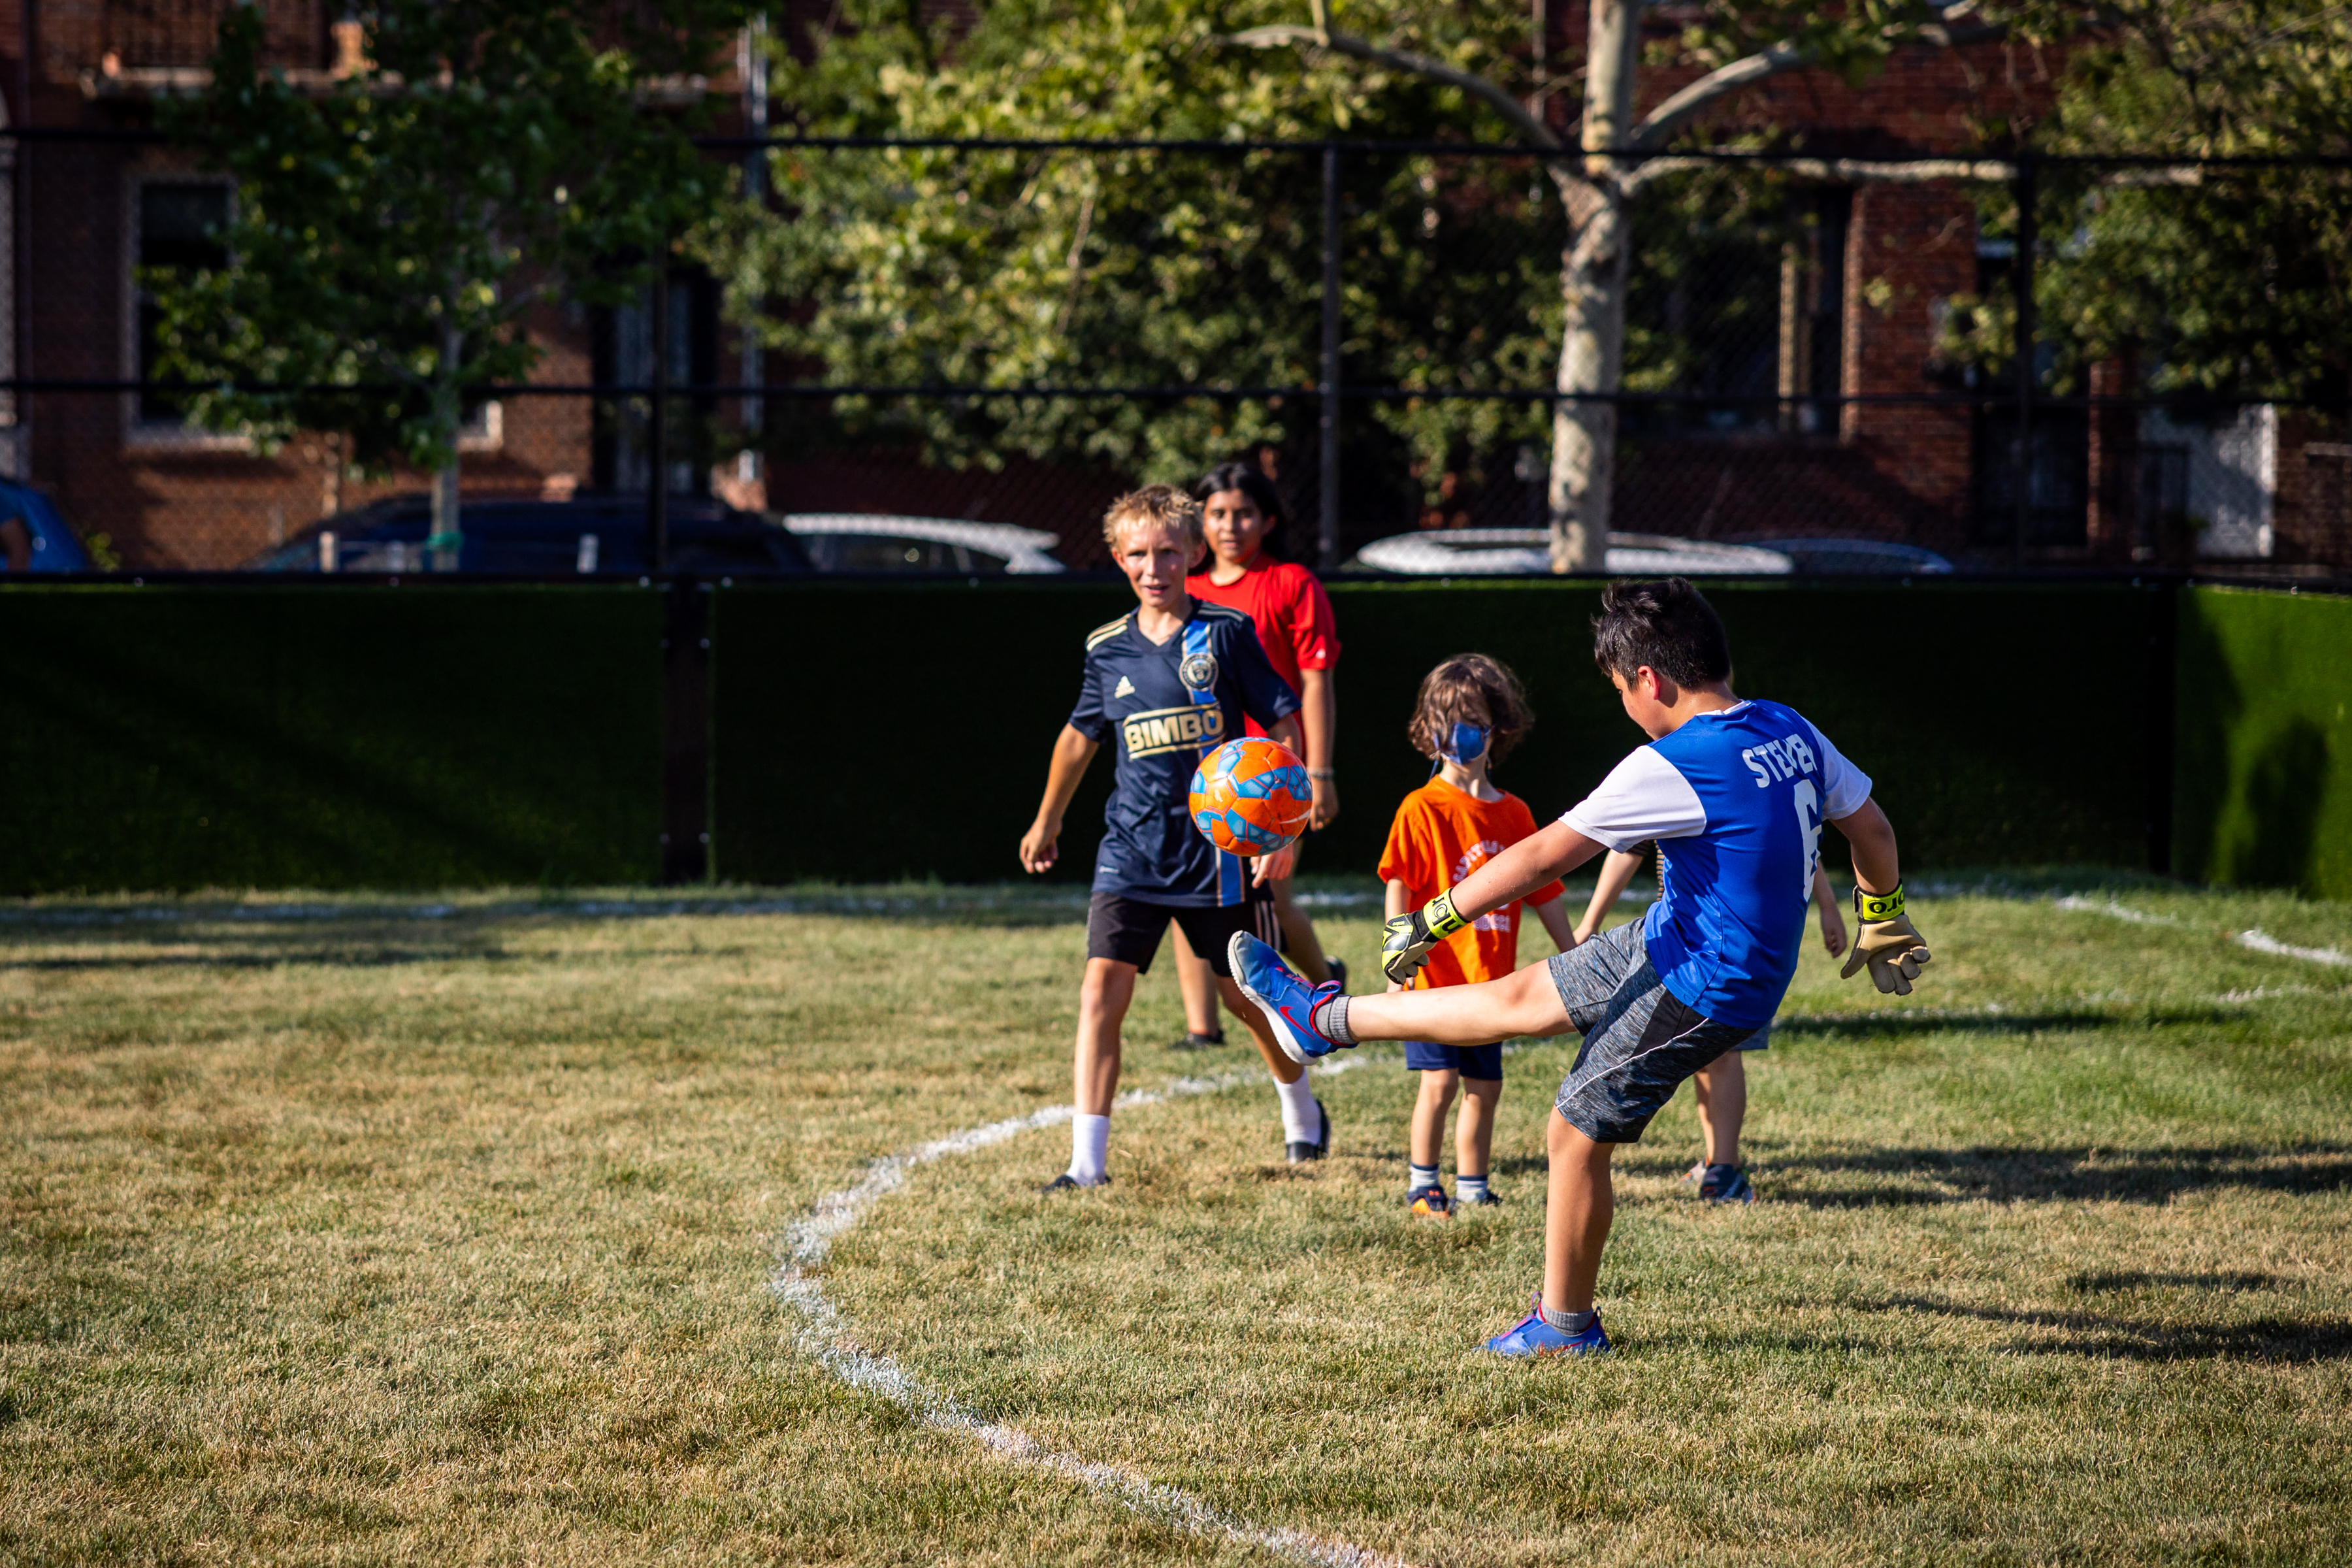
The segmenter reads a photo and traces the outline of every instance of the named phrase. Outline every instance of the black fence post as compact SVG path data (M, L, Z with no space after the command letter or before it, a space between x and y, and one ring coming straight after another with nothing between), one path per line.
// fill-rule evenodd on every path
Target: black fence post
M2016 307L2014 346L2016 384L2015 513L2011 554L2013 569L2023 570L2031 525L2032 492L2032 406L2036 378L2034 289L2035 255L2037 245L2038 162L2032 153L2021 153L2016 162L2013 189L2018 211L2015 261L2013 270Z
M1319 418L1318 558L1319 569L1328 573L1338 567L1340 546L1339 480L1340 462L1340 285L1341 210L1339 179L1339 151L1336 142L1327 141L1322 150L1323 216L1323 268L1321 307L1321 376Z
M682 577L664 584L663 781L660 879L665 885L707 881L710 873L709 845L711 615L712 584Z
M667 238L659 246L653 276L648 338L651 362L650 384L652 392L646 434L648 469L646 503L647 558L650 572L660 574L668 568L668 548L666 421L670 348L669 279Z

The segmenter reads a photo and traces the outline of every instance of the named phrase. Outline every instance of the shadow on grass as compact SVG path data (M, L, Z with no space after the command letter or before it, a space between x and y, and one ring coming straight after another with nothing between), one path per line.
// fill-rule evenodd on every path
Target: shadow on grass
M2336 1319L2299 1320L2273 1315L2232 1324L2187 1323L2106 1317L2092 1313L1971 1307L1925 1297L1897 1296L1851 1303L1861 1311L1916 1312L2053 1331L2008 1341L1997 1348L2008 1353L2064 1355L2141 1361L2238 1359L2303 1363L2352 1358L2352 1322Z
M1849 1040L1903 1038L1949 1033L2020 1036L2120 1028L2141 1030L2158 1025L2212 1026L2242 1018L2243 1011L2218 1008L2172 1009L2121 1012L2063 1009L2017 1012L1934 1008L1847 1015L1796 1015L1775 1022L1773 1039L1801 1037Z
M2180 1193L2230 1187L2295 1194L2321 1194L2352 1187L2352 1146L2330 1143L2282 1151L2242 1145L2137 1151L2108 1148L1899 1148L1780 1155L1769 1162L1761 1185L1768 1199L1821 1208L1860 1208L1981 1201L2104 1201L2161 1203ZM1804 1178L1848 1175L1878 1178L1878 1184L1807 1190Z

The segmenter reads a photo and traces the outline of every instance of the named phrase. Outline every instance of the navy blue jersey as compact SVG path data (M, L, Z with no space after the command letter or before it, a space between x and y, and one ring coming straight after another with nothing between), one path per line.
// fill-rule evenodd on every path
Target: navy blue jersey
M1668 735L1632 752L1592 794L1561 818L1570 828L1617 851L1655 839L1661 850L1663 891L1645 917L1647 954L1667 991L1711 1021L1753 1026L1769 1024L1795 973L1824 820L1843 819L1867 802L1873 784L1802 716L1778 702L1748 700L1726 710L1696 714Z
M1266 727L1298 710L1299 699L1270 667L1249 616L1227 607L1196 600L1193 613L1176 637L1156 645L1140 634L1135 611L1088 634L1082 691L1068 721L1071 728L1113 751L1115 776L1092 889L1169 905L1203 908L1241 903L1248 898L1247 868L1242 858L1216 849L1192 822L1187 805L1191 779L1204 753L1243 732L1244 715Z

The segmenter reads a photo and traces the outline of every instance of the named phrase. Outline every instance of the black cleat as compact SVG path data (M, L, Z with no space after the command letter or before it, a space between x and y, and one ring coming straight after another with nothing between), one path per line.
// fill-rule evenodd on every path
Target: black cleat
M1038 1189L1041 1194L1048 1195L1064 1191L1084 1191L1095 1187L1107 1187L1112 1184L1108 1174L1097 1184L1081 1184L1066 1172Z
M1345 961L1335 957L1327 957L1327 963L1331 982L1339 985L1343 993L1348 989L1349 971Z
M1221 1047L1227 1042L1222 1028L1206 1033L1189 1032L1181 1038L1171 1043L1171 1048L1177 1050L1190 1050Z
M1319 1137L1315 1142L1291 1141L1286 1145L1288 1163L1295 1164L1321 1160L1327 1156L1330 1135L1330 1118L1318 1097L1315 1101L1321 1125Z

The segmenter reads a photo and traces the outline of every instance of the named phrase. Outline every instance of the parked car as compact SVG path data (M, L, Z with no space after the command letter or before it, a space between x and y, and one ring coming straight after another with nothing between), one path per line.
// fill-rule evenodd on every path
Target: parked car
M851 513L796 513L782 515L778 521L797 538L818 571L845 573L1054 574L1067 570L1051 552L1058 536L1045 531L1013 525L884 514Z
M1550 572L1548 531L1531 527L1431 531L1392 536L1363 546L1351 563L1372 570L1415 575L1523 574ZM1646 534L1612 533L1605 566L1611 574L1654 576L1717 574L1785 575L1795 569L1790 557L1774 550Z
M78 573L96 570L90 557L47 496L36 488L0 479L0 523L13 518L21 521L28 536L27 574ZM0 549L0 575L10 572L7 552Z
M1806 574L1948 574L1957 571L1953 563L1937 552L1917 546L1874 540L1833 538L1756 538L1741 541L1789 556L1797 573Z
M649 569L645 500L642 496L585 495L564 500L484 497L461 503L458 572L527 574L640 574ZM399 573L425 570L424 544L431 528L429 499L403 494L312 524L246 564L256 571ZM669 570L752 575L805 574L813 569L793 534L759 516L709 499L674 497L668 506Z

